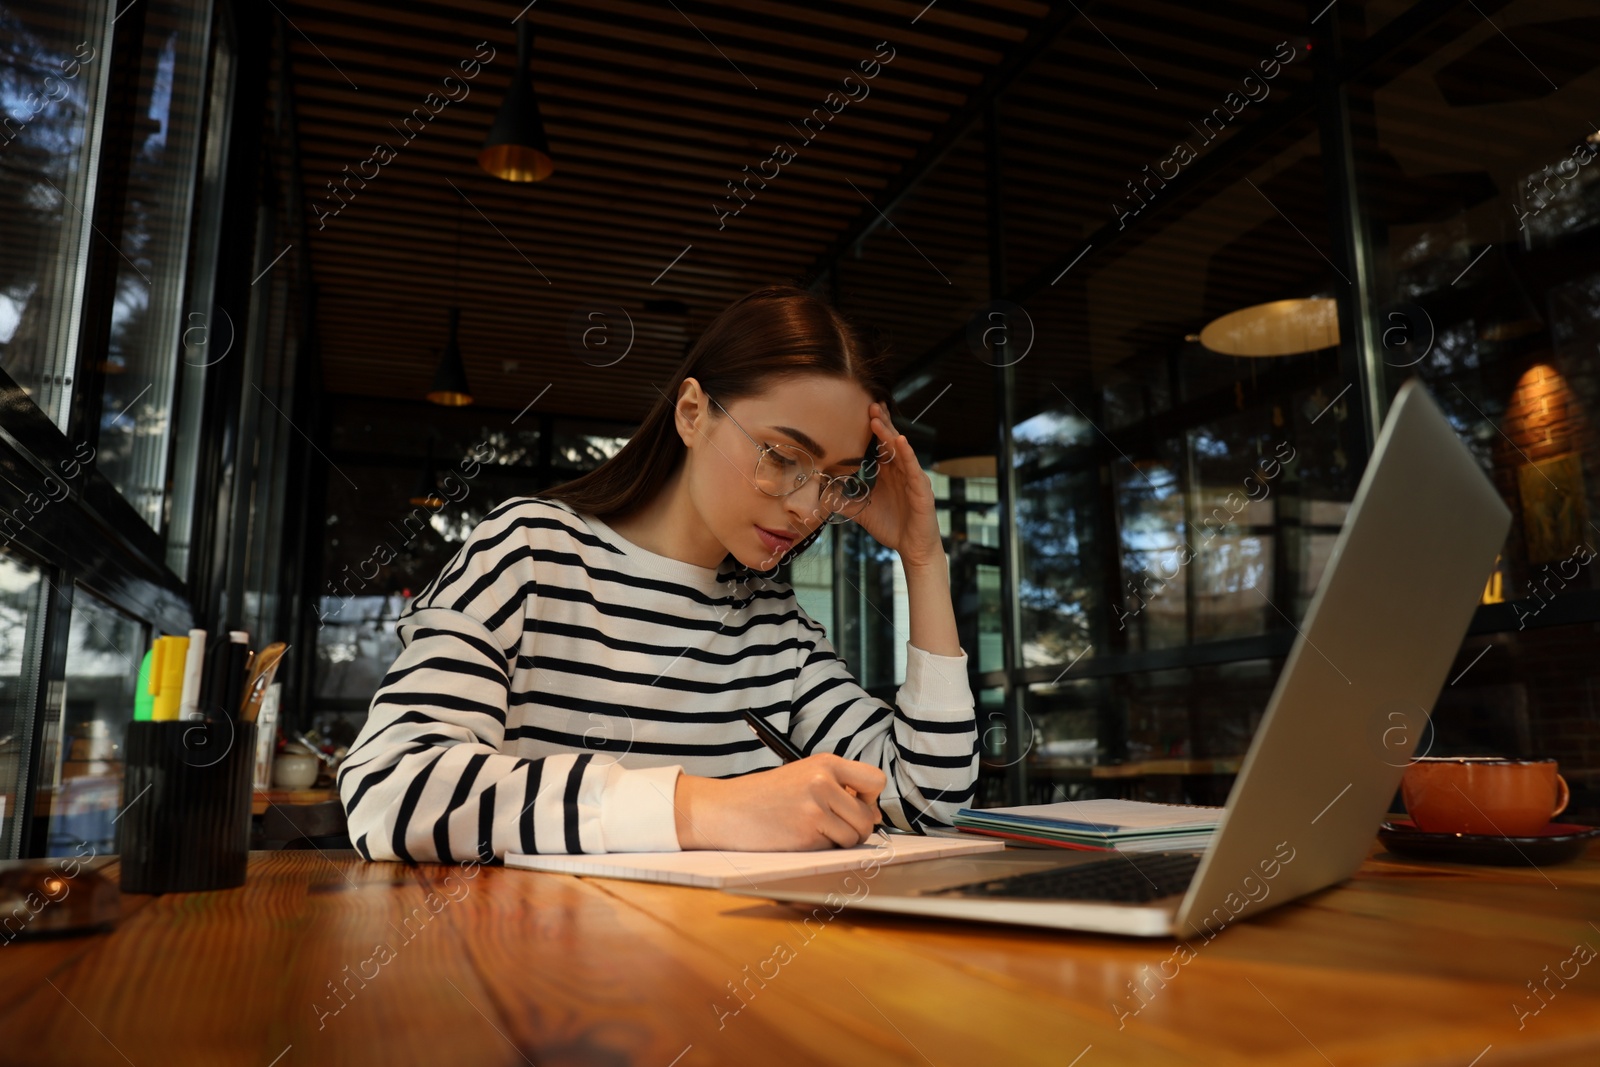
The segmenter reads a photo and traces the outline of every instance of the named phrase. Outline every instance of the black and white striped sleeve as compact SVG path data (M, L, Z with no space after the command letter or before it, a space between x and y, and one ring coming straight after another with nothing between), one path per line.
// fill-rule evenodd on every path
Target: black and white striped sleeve
M408 607L396 624L403 648L375 694L367 718L338 773L337 782L354 846L369 860L486 862L507 853L593 853L613 851L669 851L679 849L672 801L680 766L628 769L590 751L526 758L504 751L510 690L519 660L534 637L535 557L525 508L503 506L487 516L438 577Z
M819 626L802 612L802 625L807 647L802 653L792 710L790 736L805 755L826 752L878 766L888 777L878 801L885 818L898 827L951 825L955 812L973 801L978 772L979 751L975 701L967 678L967 653L954 657L932 654L907 642L906 679L897 692L895 707L863 691Z

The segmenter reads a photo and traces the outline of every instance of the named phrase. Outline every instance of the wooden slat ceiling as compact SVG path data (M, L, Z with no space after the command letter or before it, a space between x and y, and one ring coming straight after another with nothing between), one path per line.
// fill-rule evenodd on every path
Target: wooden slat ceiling
M326 386L332 392L415 399L430 383L452 301L463 306L461 344L479 402L516 411L547 386L539 411L638 420L681 358L686 340L727 303L765 281L804 281L827 246L938 132L984 79L1047 12L1047 5L1023 0L982 3L788 4L657 2L537 3L525 14L536 26L532 71L557 170L547 181L517 186L483 174L474 161L514 68L516 3L386 4L349 0L285 6L290 22L292 75ZM588 367L566 338L573 312L611 303L631 314L637 337L628 358L610 368ZM391 129L485 39L498 51L459 102L450 103L409 143ZM896 50L861 101L851 103L808 145L792 129L884 41ZM780 140L795 145L800 155L721 231L712 209L747 164L753 171ZM319 228L312 205L334 206L326 182L370 156L380 140L398 155ZM646 312L650 299L681 299L688 315Z
M322 230L308 214L326 387L332 392L415 399L429 386L452 302L463 306L461 345L479 403L515 412L545 389L538 411L638 421L696 333L717 310L760 283L810 280L821 255L886 198L920 150L949 137L953 146L930 176L890 208L890 219L846 251L837 276L840 305L885 328L902 363L928 371L924 386L901 404L938 436L932 458L993 450L992 369L950 340L987 300L990 273L982 123L961 132L954 121L987 80L1044 31L1048 6L1024 1L938 3L535 3L526 12L537 28L532 70L557 169L546 182L515 186L482 174L474 160L514 66L514 4L384 5L352 0L287 5L306 200L328 203L327 181L386 141L399 152ZM1286 40L1304 42L1309 13L1298 0L1236 0L1225 5L1132 0L1078 6L1051 43L999 97L1008 284L1055 272L1130 198L1127 186L1186 137L1204 159L1285 98L1310 91L1311 61L1302 52L1272 80L1269 100L1248 105L1224 135L1208 146L1191 130ZM1215 316L1249 304L1313 292L1333 279L1320 147L1309 115L1158 219L1160 204L1027 305L1039 335L1019 373L1022 417L1062 403L1058 391L1166 351ZM588 366L566 338L573 313L614 303L631 313L637 336L628 357L613 367ZM850 104L808 145L791 129L883 40L897 51L862 101ZM392 130L483 39L498 51L462 101L450 104L410 143ZM782 139L800 154L721 231L711 205ZM645 300L681 299L688 315L649 313Z

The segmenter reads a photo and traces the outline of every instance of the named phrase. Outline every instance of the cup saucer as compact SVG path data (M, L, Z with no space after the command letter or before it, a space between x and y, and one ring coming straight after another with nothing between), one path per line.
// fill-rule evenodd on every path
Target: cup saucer
M1551 822L1531 835L1509 836L1428 832L1418 829L1409 818L1395 818L1382 822L1378 834L1379 839L1392 853L1413 858L1462 863L1513 866L1532 866L1565 862L1583 854L1592 838L1600 835L1600 827L1567 823Z

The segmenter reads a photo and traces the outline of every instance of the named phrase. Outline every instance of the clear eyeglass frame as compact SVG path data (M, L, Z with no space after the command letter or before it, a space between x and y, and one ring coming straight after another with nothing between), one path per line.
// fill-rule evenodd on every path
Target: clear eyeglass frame
M807 450L795 445L781 444L763 444L750 435L719 401L707 394L707 399L714 403L758 449L755 468L755 480L757 487L770 496L783 497L795 492L815 476L823 480L819 500L825 505L830 491L839 482L838 496L844 502L842 510L830 508L824 522L835 525L850 521L861 512L869 501L872 487L867 480L856 474L837 476L817 471L814 459ZM780 455L797 464L802 464L809 473L796 480L792 487L781 493L773 493L761 484L761 466L770 454ZM849 486L852 482L862 490L860 497L852 496Z

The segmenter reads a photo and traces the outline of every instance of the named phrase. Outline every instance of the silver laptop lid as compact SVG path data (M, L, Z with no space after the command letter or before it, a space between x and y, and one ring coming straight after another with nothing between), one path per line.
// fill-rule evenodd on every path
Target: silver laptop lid
M1399 391L1232 790L1216 834L1177 912L1178 935L1209 937L1232 922L1347 878L1362 864L1460 645L1510 524L1510 511L1419 381L1412 378Z

